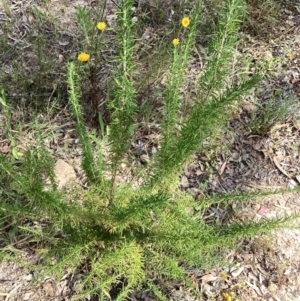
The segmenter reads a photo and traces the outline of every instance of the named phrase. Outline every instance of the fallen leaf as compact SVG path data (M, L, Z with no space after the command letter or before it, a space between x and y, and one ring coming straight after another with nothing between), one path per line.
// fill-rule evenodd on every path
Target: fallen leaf
M49 282L47 282L43 284L43 288L46 294L46 295L51 297L55 296L55 291L52 284Z
M214 281L219 278L212 274L208 274L203 276L202 275L201 279L203 283L212 282L210 281Z
M1 146L0 147L0 152L3 153L8 153L10 150L10 145L9 144L5 144Z
M244 268L243 266L231 272L232 275L235 279L237 277L243 272Z
M227 162L224 162L221 167L220 170L219 174L222 175L226 167Z
M273 158L273 161L276 167L285 175L289 178L291 179L291 176L282 168L278 159L275 155Z
M261 208L257 211L257 215L258 214L263 216L269 209L268 207L264 206L260 207Z
M187 177L186 176L182 176L181 181L181 186L185 188L189 187L190 185Z

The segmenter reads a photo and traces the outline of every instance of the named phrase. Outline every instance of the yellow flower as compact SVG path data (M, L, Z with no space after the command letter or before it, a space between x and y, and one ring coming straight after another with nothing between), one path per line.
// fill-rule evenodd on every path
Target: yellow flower
M173 45L176 46L180 43L179 39L178 38L174 38L172 42Z
M188 27L190 23L190 19L188 17L184 17L183 19L182 17L181 24L182 26L186 28L187 27Z
M105 30L105 29L107 26L105 22L98 22L97 24L97 28L101 31Z
M232 301L232 298L230 294L225 292L223 292L222 295L224 299L224 300L228 301Z
M90 59L90 55L84 52L81 52L78 56L78 60L82 62L85 62L89 60Z
M227 274L225 272L221 272L220 276L225 280L229 279L228 278Z

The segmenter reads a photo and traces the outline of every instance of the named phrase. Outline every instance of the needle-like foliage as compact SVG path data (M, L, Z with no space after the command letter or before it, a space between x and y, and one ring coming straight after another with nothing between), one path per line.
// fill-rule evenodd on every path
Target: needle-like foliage
M193 197L178 189L178 178L184 167L216 129L222 127L234 104L244 95L251 92L260 79L256 76L236 83L232 81L235 75L230 66L245 5L243 0L227 0L223 13L210 47L209 59L196 85L201 93L192 100L190 114L182 115L181 108L183 97L181 91L185 84L193 47L197 47L196 40L201 14L201 2L196 0L194 9L189 16L182 16L179 31L167 47L174 47L170 52L170 66L162 97L162 109L160 149L150 160L144 170L142 180L135 177L141 171L132 167L132 178L126 181L118 176L123 162L128 163L127 155L136 129L136 114L139 110L137 98L138 67L135 63L136 51L135 43L136 35L133 13L133 0L125 0L117 5L117 25L116 29L117 47L112 84L108 99L108 107L111 121L105 126L101 123L101 140L92 135L86 125L81 100L80 75L94 58L84 51L78 57L79 62L68 64L67 77L70 107L76 126L82 151L82 168L89 182L84 186L76 186L66 191L57 191L54 172L54 161L46 148L37 123L36 130L38 136L37 147L30 147L21 154L13 143L10 156L0 154L0 231L6 234L0 236L1 258L12 260L12 252L17 253L23 242L35 248L43 257L43 264L30 267L38 270L41 275L55 275L60 278L67 272L74 275L80 270L81 280L74 301L97 296L98 300L126 300L132 291L143 287L151 290L159 300L167 300L159 284L169 280L180 280L198 294L186 272L187 268L197 266L203 268L213 264L219 260L221 251L234 246L237 240L271 230L288 223L296 216L256 223L252 221L224 223L207 223L205 219L206 208L214 203L228 205L232 199L241 200L258 196L251 194L239 194L210 197L197 202ZM78 23L82 31L87 49L94 44L88 33L96 29L82 21ZM2 90L0 99L8 125L11 117L11 109ZM90 14L82 8L77 15L86 21ZM8 126L6 135L10 141L14 141L14 131ZM101 21L97 26L103 36L107 25ZM101 47L102 36L97 41L97 51Z

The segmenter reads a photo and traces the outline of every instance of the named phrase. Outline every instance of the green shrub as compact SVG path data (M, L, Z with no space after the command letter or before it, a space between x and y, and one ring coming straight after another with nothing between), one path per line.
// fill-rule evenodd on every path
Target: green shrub
M160 149L144 167L131 170L134 176L131 182L118 183L118 173L129 149L137 127L135 115L139 109L137 101L137 67L135 63L134 25L131 8L134 0L124 0L118 7L118 24L116 30L118 49L108 102L108 108L111 118L106 131L102 129L102 140L95 146L85 124L81 101L81 82L85 73L93 69L97 57L92 46L91 33L93 29L87 21L88 13L83 9L78 10L79 26L85 37L80 61L69 63L67 73L70 105L82 147L82 167L89 181L88 189L77 187L67 193L57 191L53 169L53 160L40 139L37 147L27 149L20 158L0 156L1 209L0 213L1 227L14 234L28 237L27 244L36 244L37 252L43 253L43 264L33 267L49 274L62 275L66 269L73 274L80 265L86 266L78 294L73 298L80 300L87 296L98 295L100 300L109 300L113 289L118 286L116 300L124 300L132 290L143 286L148 288L160 299L164 299L156 280L182 280L187 285L191 285L184 268L194 266L207 266L218 260L221 250L232 247L238 239L275 228L289 219L265 221L256 224L251 221L243 224L207 225L203 217L206 208L218 200L212 198L197 202L189 195L178 189L178 178L183 168L191 159L193 154L201 148L202 144L216 129L224 126L224 122L232 110L232 105L243 95L250 92L260 80L256 76L236 85L228 79L233 77L229 67L236 44L238 29L244 13L244 0L228 0L211 44L207 66L198 79L198 88L201 93L193 100L192 109L188 115L181 114L182 95L179 91L184 85L201 15L201 3L197 2L190 16L176 33L173 42L165 46L172 49L169 53L170 68L162 96L164 101L161 128ZM1 238L2 258L9 256L16 250L16 245ZM44 227L32 227L27 221L43 221ZM226 196L217 201L226 203L232 196ZM7 106L4 93L1 99L2 105ZM51 184L45 188L48 178ZM9 131L10 138L14 132Z
M257 104L257 108L252 112L248 125L249 129L255 134L266 136L275 124L283 123L289 116L296 115L299 110L299 102L297 98L293 95L283 96L279 94L273 96L264 103L262 104ZM298 116L295 116L297 120Z

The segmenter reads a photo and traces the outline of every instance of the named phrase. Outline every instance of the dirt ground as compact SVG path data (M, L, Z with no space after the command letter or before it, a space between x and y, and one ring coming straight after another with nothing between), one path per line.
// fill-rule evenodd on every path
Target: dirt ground
M267 136L253 135L247 126L253 106L250 99L244 99L244 106L228 123L228 132L224 134L224 153L219 151L213 154L214 160L210 161L204 152L195 156L193 163L186 167L180 181L181 188L198 198L202 197L198 184L205 183L205 193L220 193L238 191L258 191L298 187L300 183L300 117L296 113L283 123L274 125ZM275 231L271 236L257 236L252 241L242 240L239 246L239 252L230 250L224 255L224 259L231 264L230 267L221 264L212 271L190 270L191 279L203 294L203 299L198 299L178 284L169 287L169 300L180 301L205 300L246 301L250 300L285 301L300 301L300 230L289 228ZM267 75L270 61L275 74L265 77L261 88L257 90L254 97L268 99L274 89L279 89L284 97L291 93L300 100L300 12L282 5L280 23L271 28L268 36L255 36L245 33L245 41L240 50L242 56L253 58L256 64L252 68L264 68ZM47 277L35 284L37 276L34 272L22 268L16 263L1 262L0 267L0 301L42 300L49 301L68 301L73 296L80 281L80 275L71 275L67 273L62 279L54 279ZM93 6L95 1L49 1L45 7L42 2L33 0L27 1L4 0L7 6L0 6L0 21L16 18L20 21L16 26L11 42L21 39L25 29L34 21L26 9L35 4L62 22L61 26L66 29L65 35L71 35L75 29L76 19L74 15L76 5ZM53 119L47 121L48 131L55 130L59 134L56 138L45 141L50 150L64 167L59 168L57 175L58 181L71 177L80 181L80 152L77 146L78 142L73 135L74 129L73 119L63 110ZM256 221L291 214L300 211L300 193L295 192L263 197L244 206L234 201L231 208L237 218L244 219L249 218ZM147 292L133 292L129 300L156 300ZM29 250L21 251L20 255L31 263L39 262L37 256ZM226 211L218 206L209 208L211 214L221 219L226 217ZM109 24L114 22L116 16L112 5L107 5L106 19ZM7 73L11 67L11 62L4 57L0 67ZM30 144L32 138L29 134L24 140L23 145ZM5 141L0 143L0 151L4 152ZM293 227L299 228L299 221L294 221ZM147 35L153 31L148 28ZM5 131L0 128L0 135Z

